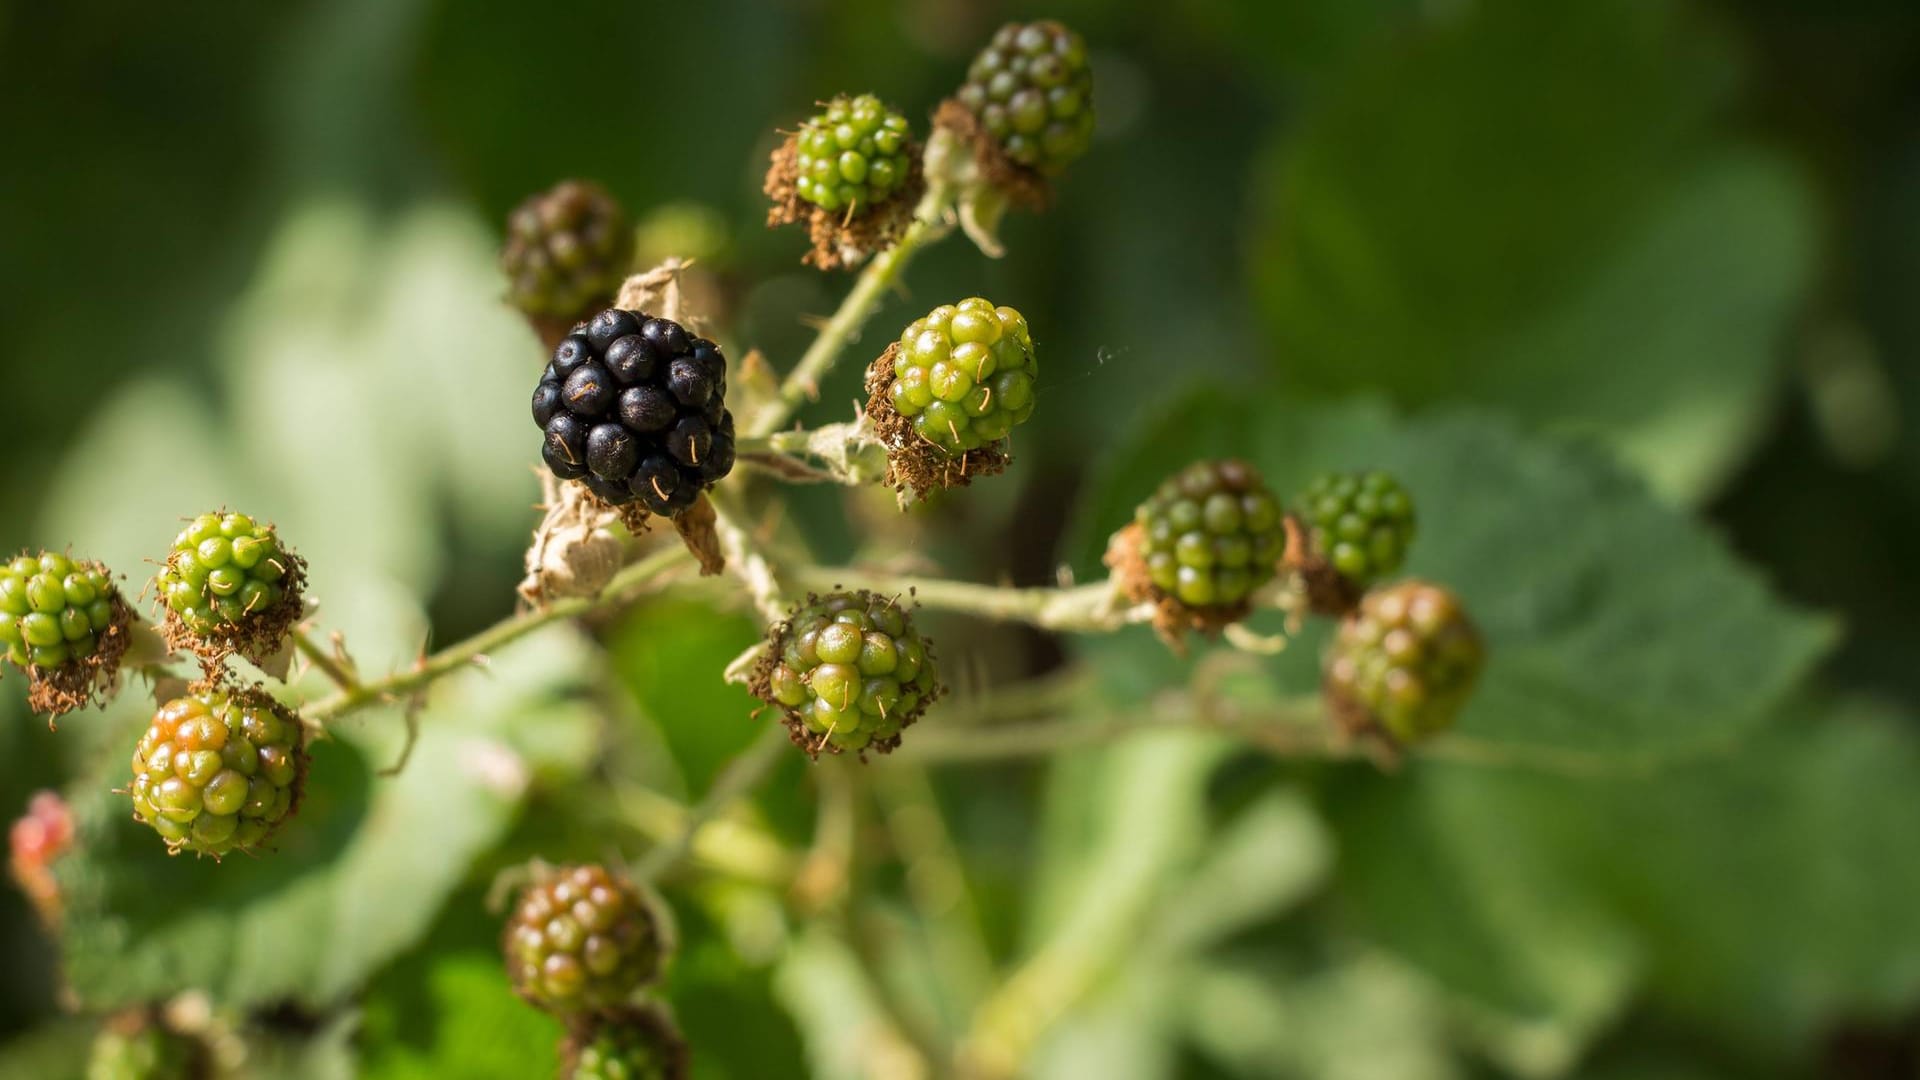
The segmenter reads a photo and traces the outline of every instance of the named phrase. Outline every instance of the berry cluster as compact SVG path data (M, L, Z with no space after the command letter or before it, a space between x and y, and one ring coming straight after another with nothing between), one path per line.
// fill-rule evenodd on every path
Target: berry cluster
M547 466L562 480L578 480L612 507L636 503L655 514L670 516L686 511L704 490L729 473L734 461L734 419L725 406L726 363L715 343L691 335L678 323L630 311L609 308L560 341L532 397L532 416L544 435L542 454Z
M1351 728L1382 730L1401 744L1409 744L1449 728L1469 696L1485 659L1481 638L1454 594L1442 587L1420 581L1405 581L1367 593L1356 609L1343 620L1327 656L1323 675L1324 691L1335 712Z
M1252 465L1236 460L1197 462L1163 483L1156 493L1136 509L1136 523L1141 531L1146 575L1156 593L1191 609L1240 610L1254 590L1274 577L1285 543L1281 507Z
M509 282L509 302L530 316L568 323L611 301L631 266L635 247L634 228L622 206L599 185L570 179L521 203L509 216L506 241L501 254L501 266Z
M208 513L195 518L177 537L154 583L164 607L168 643L214 657L236 649L256 660L272 653L299 614L303 565L279 540L273 527L239 513Z
M1030 418L1035 405L1034 383L1038 366L1026 321L1017 310L977 297L938 307L906 328L892 354L892 378L885 397L895 412L910 419L913 433L951 458L1005 439L1012 428Z
M215 687L195 691L161 705L133 754L131 794L136 817L152 826L173 849L218 857L236 850L252 851L296 810L305 777L304 732L301 722L259 690L229 691Z
M688 1073L689 1057L687 1042L671 1019L656 1005L625 1008L598 1017L570 1031L562 1046L560 1080L684 1080Z
M957 98L1014 163L1047 175L1057 174L1089 148L1095 126L1091 75L1085 46L1079 35L1058 22L1043 20L1031 24L1005 24L973 62Z
M795 742L813 753L894 749L899 743L901 730L916 720L941 692L929 643L916 629L909 613L895 599L861 591L809 598L778 628L752 684L756 696L783 709Z
M581 865L548 872L526 890L505 930L503 949L517 993L533 1004L556 1014L569 1015L609 1010L624 1005L636 991L659 976L668 946L657 917L634 885L596 865Z
M95 655L100 637L115 625L118 594L105 568L98 564L73 561L61 554L45 553L38 556L21 555L0 569L0 644L4 644L8 659L20 668L54 669Z
M889 109L874 95L835 98L824 111L807 121L796 135L795 189L801 199L831 213L859 214L901 192L912 174L910 126L905 116Z
M1417 529L1412 498L1395 478L1381 471L1361 473L1329 473L1318 477L1296 501L1296 512L1309 527L1314 548L1340 576L1361 588L1392 574L1401 566Z

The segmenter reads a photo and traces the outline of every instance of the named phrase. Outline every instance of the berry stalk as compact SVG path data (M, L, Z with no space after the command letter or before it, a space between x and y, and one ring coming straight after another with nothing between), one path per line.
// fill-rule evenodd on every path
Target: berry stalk
M1044 629L1073 632L1102 633L1152 621L1151 607L1127 605L1109 579L1074 587L1001 587L958 581L874 572L845 567L803 566L791 571L795 585L811 590L862 589L886 596L911 597L922 606L961 612L1004 621L1024 622Z
M946 236L952 230L953 188L935 175L930 175L928 188L914 210L913 220L895 245L875 255L862 270L851 290L781 385L777 400L763 407L742 430L744 436L765 436L782 428L798 408L815 397L819 384L879 307L887 292L897 285L905 269L919 251Z
M359 710L422 689L441 678L474 664L486 655L552 623L580 616L623 602L628 591L691 558L683 547L665 547L619 571L599 594L591 597L570 597L507 618L473 636L429 655L413 668L342 691L301 712L309 727L318 727Z

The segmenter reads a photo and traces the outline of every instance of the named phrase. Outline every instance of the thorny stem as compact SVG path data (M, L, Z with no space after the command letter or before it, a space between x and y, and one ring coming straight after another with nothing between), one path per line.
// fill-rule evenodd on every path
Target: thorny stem
M631 590L690 558L682 547L665 547L620 570L597 595L589 597L570 597L508 617L473 636L427 656L410 669L370 682L361 682L301 711L308 725L323 725L359 710L415 692L448 675L484 661L485 656L545 626L623 602Z
M359 686L359 680L324 647L299 628L295 628L290 635L294 646L312 665L323 673L342 691L351 692Z
M880 305L888 291L895 287L908 264L920 250L945 237L952 229L953 187L948 183L930 176L927 189L914 211L914 219L893 246L871 257L850 291L781 385L777 400L766 405L742 431L744 437L766 436L782 427L798 408L815 397L819 384Z

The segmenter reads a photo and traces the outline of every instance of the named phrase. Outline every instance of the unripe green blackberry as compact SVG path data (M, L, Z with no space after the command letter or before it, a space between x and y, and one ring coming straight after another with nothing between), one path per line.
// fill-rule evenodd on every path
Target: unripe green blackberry
M1091 142L1095 124L1091 74L1085 45L1079 35L1056 21L1044 20L1026 24L1011 23L1003 26L973 62L956 99L971 112L1012 161L1046 175L1055 175L1086 152Z
M522 202L509 216L507 235L500 264L509 282L508 300L533 318L570 323L611 303L633 264L635 229L624 208L597 183L569 179Z
M48 551L37 555L22 554L0 567L0 648L11 663L27 672L33 684L31 702L34 708L55 716L88 703L109 688L128 644L132 615L105 566Z
M237 650L255 661L273 655L300 614L305 565L281 543L273 527L238 513L208 513L195 518L178 536L154 582L164 613L163 630L171 647L190 649L209 658Z
M136 1010L110 1020L95 1037L87 1065L86 1080L207 1080L215 1074L214 1055L206 1040L191 1033L173 1030L152 1010Z
M570 1031L562 1045L559 1080L683 1080L688 1074L689 1054L687 1042L672 1020L659 1006L648 1005L623 1009L596 1017Z
M1442 587L1412 579L1367 592L1356 609L1343 620L1324 663L1323 690L1335 715L1350 727L1382 729L1399 743L1409 744L1450 728L1469 696L1484 662L1484 645L1455 594Z
M910 125L903 114L888 109L876 96L836 97L825 110L804 123L794 140L797 152L795 186L800 198L829 212L860 214L872 206L884 202L902 190L912 174Z
M1136 510L1146 574L1155 592L1190 609L1229 610L1243 607L1256 589L1274 577L1285 546L1282 509L1256 470L1243 460L1197 462L1166 481Z
M1416 532L1416 520L1412 498L1394 477L1382 471L1359 473L1328 473L1317 477L1295 503L1295 510L1308 526L1314 549L1336 572L1356 586L1365 587L1396 572L1402 564Z
M1017 310L977 297L938 307L906 328L893 355L893 378L885 394L894 411L911 420L912 430L921 439L952 458L997 442L1032 415L1035 404L1036 356L1026 321Z
M218 857L256 848L296 811L305 781L304 729L300 721L263 692L251 689L231 692L215 687L193 691L160 707L133 754L131 795L136 817L152 826L176 853L182 850Z
M783 710L795 743L812 753L875 750L888 752L899 744L901 730L915 721L943 690L938 681L930 642L919 634L908 611L894 599L863 590L808 598L776 631L751 683L755 695Z
M503 951L516 992L533 1004L555 1014L568 1015L612 1009L625 1004L634 993L660 975L668 945L665 932L646 899L633 884L594 864L545 871L525 890L504 932Z

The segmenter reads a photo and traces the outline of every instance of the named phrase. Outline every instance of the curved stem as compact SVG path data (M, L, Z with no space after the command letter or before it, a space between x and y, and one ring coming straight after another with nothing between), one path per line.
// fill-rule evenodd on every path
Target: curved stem
M309 724L320 725L359 710L419 690L448 675L479 662L485 655L550 624L622 603L631 589L690 558L686 550L677 545L660 549L619 571L601 592L591 597L570 597L506 618L477 634L423 658L415 667L380 680L361 682L300 711Z
M1322 722L1322 710L1317 698L1309 697L1281 703L1260 712L1213 717L1200 710L1171 711L1162 708L1093 719L1068 718L1008 724L961 727L927 725L896 752L902 759L919 764L967 763L1050 755L1069 750L1100 746L1137 734L1169 730L1212 732L1237 738L1275 756L1341 759L1357 756L1358 749L1347 744L1336 730Z
M728 763L699 802L686 812L678 830L671 840L653 848L635 865L634 876L650 882L679 862L691 849L697 836L710 822L758 785L787 754L790 740L784 726L770 723L748 747Z
M318 669L342 691L351 692L359 686L357 677L329 651L304 631L296 627L290 634L293 645L314 667Z
M887 292L896 286L907 265L920 250L946 236L951 230L952 188L944 182L932 180L914 212L914 219L893 247L872 256L836 312L831 316L779 389L777 400L766 405L741 432L748 437L766 435L781 428L798 408L815 397L819 384L880 305Z

